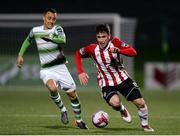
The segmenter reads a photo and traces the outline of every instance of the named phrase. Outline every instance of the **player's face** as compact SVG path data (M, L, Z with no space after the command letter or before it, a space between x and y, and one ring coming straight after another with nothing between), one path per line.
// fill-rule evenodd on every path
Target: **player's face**
M96 34L96 38L98 43L100 46L100 48L104 49L108 44L110 39L110 35L109 35L105 32L100 32Z
M44 15L43 19L44 21L44 28L47 29L52 29L55 24L55 23L57 19L57 14L56 13L48 12Z

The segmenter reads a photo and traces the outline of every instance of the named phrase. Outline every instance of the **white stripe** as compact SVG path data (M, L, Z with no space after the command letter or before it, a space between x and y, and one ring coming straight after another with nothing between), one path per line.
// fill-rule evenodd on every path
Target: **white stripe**
M118 70L120 73L121 76L125 81L128 77L123 70L118 69ZM121 79L119 83L118 81L118 84L122 83L122 81Z
M80 105L80 103L77 104L72 103L70 104L74 107L76 107Z
M110 73L109 74L108 69L105 73L108 79L109 83L110 86L114 86L114 82L112 77ZM108 50L107 50L103 52L104 54L105 60L107 64L109 64L111 60L109 54ZM109 67L111 71L113 70L111 69L113 68ZM113 72L112 73L114 76Z
M121 74L124 79L127 79L128 78L124 70L122 71L121 69L121 73L123 74Z
M38 45L38 49L42 50L43 49L51 49L57 47L58 47L58 45L53 43L50 43L50 44L46 42L42 41L41 43L39 40Z
M73 108L73 112L74 111L78 112L81 111L81 109L77 109Z
M56 58L59 53L59 51L56 51L51 53L45 54L39 54L41 63L42 65L47 63L55 59L56 59Z
M122 82L120 78L118 73L117 72L114 68L110 67L110 68L114 75L117 83L118 84ZM117 53L112 53L113 58L116 59L117 57Z
M98 65L97 64L93 57L92 58L92 59L94 63L95 67L96 66L98 73L97 77L98 81L98 85L102 88L103 87L103 83L105 83L105 81L103 77L102 79L103 76L99 69Z
M100 68L101 69L102 69L101 66L102 64L103 66L101 57L100 53L100 49L99 46L97 46L94 51L95 53L95 55L97 62L98 63L100 67L98 67L98 64L97 66L98 70ZM106 85L105 80L100 70L100 74L102 78L102 86L105 86Z
M123 76L121 77L125 80L128 78L126 74L123 72L125 71L123 71L119 69L118 69L120 76ZM117 84L120 84L122 81L117 72L116 74L114 74L116 78ZM117 59L117 53L113 53L113 58ZM114 47L114 45L112 43L110 47Z
M110 73L108 71L106 67L102 61L102 59L100 53L100 49L98 45L97 48L95 50L95 55L98 62L101 67L99 68L103 69L104 73L107 78L109 82L109 85L112 86L114 85L114 83ZM110 62L110 58L109 55L108 50L106 50L102 53L104 53L104 57L107 64L109 60ZM105 83L105 78L103 78L103 82L102 86L103 86L107 85ZM102 74L101 72L101 77L103 77Z
M104 53L105 65L102 61L101 55L100 52L100 47L98 46L96 47L94 51L95 51L95 56L99 65L100 65L100 69L102 69L109 82L110 87L111 86L114 86L114 82L112 76L108 71L107 68L108 66L104 66L107 65L105 64L110 65L111 59L110 60L109 50L108 52L109 47L111 48L115 46L110 42L109 44L103 52ZM120 73L120 75L124 80L128 78L128 76L124 73L125 72L119 69L118 71L119 71L119 74L118 74L116 70L113 67L109 66L110 72L111 70L111 72L114 76L117 83L120 84L122 82L120 77L119 76ZM105 83L105 79L100 71L99 69L100 75L102 78L102 86L103 86L107 85ZM117 54L116 53L112 53L113 57L114 58L116 59L117 58ZM98 66L96 63L96 67L98 68ZM99 83L100 85L100 82Z
M116 70L111 68L111 69L113 72L117 82L117 84L120 84L122 82L120 78L118 72L117 74ZM113 58L116 59L117 57L117 53L112 53ZM114 47L114 44L111 43L110 48Z
M57 50L57 51L45 53L40 53L39 51L40 61L42 65L51 61L55 59L59 53L59 50ZM37 45L38 50L47 49L52 49L57 47L58 45L54 43L45 41L40 38L35 38ZM41 26L33 27L32 32L31 30L30 35L32 34L36 35L34 34L43 34L47 35L45 34L49 35L51 33L55 33L56 29L57 26L55 25L52 29L44 30L44 26L42 24ZM61 35L65 36L64 34Z

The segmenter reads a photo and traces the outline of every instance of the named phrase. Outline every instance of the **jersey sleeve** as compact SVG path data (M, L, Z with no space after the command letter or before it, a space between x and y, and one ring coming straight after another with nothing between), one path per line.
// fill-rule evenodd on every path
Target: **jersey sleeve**
M19 55L23 56L28 47L31 45L31 42L33 38L33 30L31 30L29 34L23 42L23 43L19 52Z
M91 45L84 47L76 51L75 56L75 62L78 74L80 74L84 72L82 64L82 58L86 58L91 57L91 56L93 52L94 47Z
M58 24L55 28L54 34L52 38L52 41L58 44L65 44L66 42L66 38L63 28L60 26Z
M133 57L137 55L137 53L135 49L131 46L128 44L127 44L119 39L118 38L114 38L113 37L112 42L114 45L116 47L120 49L120 52L119 53L126 56Z

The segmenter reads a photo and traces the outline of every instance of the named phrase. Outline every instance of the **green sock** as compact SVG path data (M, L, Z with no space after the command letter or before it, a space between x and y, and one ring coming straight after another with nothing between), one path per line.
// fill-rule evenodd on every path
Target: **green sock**
M75 115L75 119L78 120L82 120L81 115L81 105L77 97L75 100L71 100L71 105Z
M51 98L60 110L62 112L66 111L66 108L63 103L59 94L58 92L57 94L52 96L52 93L50 96Z

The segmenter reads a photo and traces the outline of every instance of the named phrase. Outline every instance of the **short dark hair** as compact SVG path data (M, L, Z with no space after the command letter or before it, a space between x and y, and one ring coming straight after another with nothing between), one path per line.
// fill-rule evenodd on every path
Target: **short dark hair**
M43 13L44 16L47 12L56 13L58 12L54 9L54 8L46 8Z
M110 34L110 26L107 24L98 24L96 27L96 34L100 32L106 32L109 36Z

